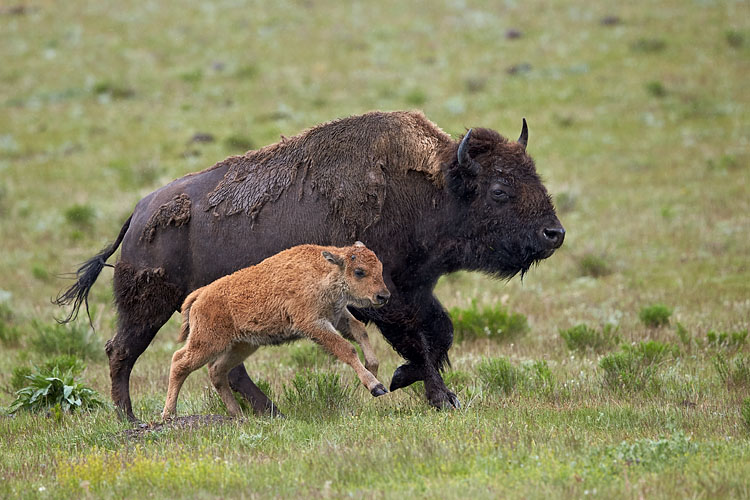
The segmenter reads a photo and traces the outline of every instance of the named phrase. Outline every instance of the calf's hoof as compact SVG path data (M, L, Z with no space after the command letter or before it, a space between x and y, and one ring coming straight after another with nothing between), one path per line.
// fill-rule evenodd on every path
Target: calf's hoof
M372 396L377 397L385 394L389 392L388 391L382 384L379 384L373 388L370 392L371 392Z

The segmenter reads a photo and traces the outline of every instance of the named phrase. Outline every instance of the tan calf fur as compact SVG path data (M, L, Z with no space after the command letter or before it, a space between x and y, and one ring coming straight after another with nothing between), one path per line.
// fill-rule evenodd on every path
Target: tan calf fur
M361 381L375 397L387 393L386 389L376 378L378 363L370 345L364 324L352 316L346 305L364 308L383 306L390 296L382 278L382 262L360 241L349 247L297 246L270 257L254 266L239 270L191 293L185 300L182 307L183 320L179 340L187 340L186 345L174 353L171 364L168 393L162 418L166 419L175 414L177 398L182 385L189 374L208 362L211 381L232 416L238 416L241 411L229 387L228 371L243 361L260 346L282 343L306 337L316 342L342 361L352 366ZM362 365L353 346L338 334L336 327L347 338L354 340L362 347L366 365Z

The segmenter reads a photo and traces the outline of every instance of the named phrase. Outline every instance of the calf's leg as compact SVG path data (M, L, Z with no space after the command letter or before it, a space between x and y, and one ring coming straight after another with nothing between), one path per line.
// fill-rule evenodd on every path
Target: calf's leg
M347 310L344 317L339 321L338 328L344 338L355 341L361 347L365 360L365 368L375 376L377 377L379 366L379 362L369 342L369 338L364 324L352 316Z
M188 375L208 362L211 358L215 356L214 352L194 348L188 339L188 344L174 353L170 370L168 391L164 409L162 413L162 419L165 420L175 415L178 395L183 384Z
M340 335L336 331L331 323L326 320L322 320L308 327L302 327L301 330L313 340L318 343L340 360L350 365L356 372L360 380L375 398L388 392L383 384L370 372L361 363L353 346Z

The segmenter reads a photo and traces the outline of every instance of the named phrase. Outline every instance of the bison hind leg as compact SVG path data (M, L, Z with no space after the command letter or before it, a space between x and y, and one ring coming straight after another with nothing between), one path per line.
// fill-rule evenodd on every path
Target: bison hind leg
M139 269L121 260L115 267L114 278L115 301L118 311L118 325L116 333L106 344L105 349L109 359L112 399L119 411L131 421L137 421L133 413L129 385L131 372L136 361L149 345L159 330L179 308L184 294L178 286L167 281L162 269Z
M242 362L258 348L256 346L245 343L235 344L223 353L213 362L209 366L209 373L211 381L225 405L229 414L233 417L241 416L241 409L235 398L230 386L228 375L229 371Z

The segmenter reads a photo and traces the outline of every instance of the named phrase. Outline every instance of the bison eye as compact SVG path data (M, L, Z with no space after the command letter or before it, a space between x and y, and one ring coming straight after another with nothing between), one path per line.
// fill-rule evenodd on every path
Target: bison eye
M364 270L360 268L358 268L354 270L354 275L359 278L361 278L365 277L366 274Z
M496 188L492 190L491 194L493 199L497 201L506 201L509 197L508 193L504 190L499 188Z

